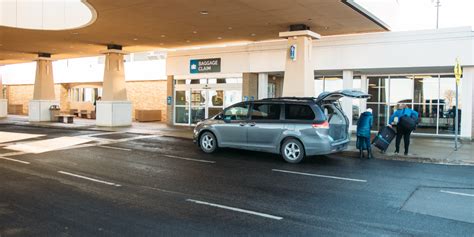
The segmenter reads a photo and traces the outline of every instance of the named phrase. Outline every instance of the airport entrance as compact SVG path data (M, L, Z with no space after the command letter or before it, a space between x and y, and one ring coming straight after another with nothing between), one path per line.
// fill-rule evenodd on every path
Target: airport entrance
M204 119L215 116L225 108L235 103L242 101L242 78L205 78L201 79L175 79L174 102L174 125L193 125Z

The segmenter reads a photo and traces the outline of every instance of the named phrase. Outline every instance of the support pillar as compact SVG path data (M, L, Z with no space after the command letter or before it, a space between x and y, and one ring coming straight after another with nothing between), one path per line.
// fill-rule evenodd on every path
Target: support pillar
M172 75L167 77L167 124L170 125L174 125L174 105L175 101L174 94L174 75L173 77Z
M59 101L55 98L54 83L52 65L52 61L49 54L45 53L40 53L37 61L36 70L33 99L29 103L28 114L29 112L29 122L39 122L52 121L51 115L49 110L50 106L55 105L59 106Z
M103 88L103 95L101 100L96 103L97 104L96 125L109 127L130 126L132 122L132 103L128 100L126 90L123 55L125 52L121 50L121 46L115 45L109 45L108 50L104 52L106 56L104 71Z
M279 36L288 39L287 46L287 52L285 70L283 85L283 96L314 97L314 67L312 57L312 40L321 38L318 34L308 30L301 30L299 31L280 32Z
M352 125L353 110L352 112L353 99L352 98L343 97L342 100L342 107L344 112L349 119L349 124L351 128ZM343 73L343 89L353 89L353 71L344 70Z
M461 124L460 129L461 127L460 135L461 139L472 140L474 137L474 100L473 96L474 90L474 67L463 67L463 74L460 85L459 89L460 95L459 99L461 104L460 108L461 110Z
M266 73L259 73L258 76L258 99L261 99L268 98L268 74Z
M243 73L243 77L242 94L243 98L241 99L244 101L256 100L258 97L258 74L256 73Z
M5 97L6 90L5 92L2 81L2 77L0 73L0 118L2 118L7 117L7 113L8 103L6 98Z

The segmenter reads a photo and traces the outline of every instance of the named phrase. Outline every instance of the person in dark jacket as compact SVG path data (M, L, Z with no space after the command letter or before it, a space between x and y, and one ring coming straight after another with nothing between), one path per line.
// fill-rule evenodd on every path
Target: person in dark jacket
M392 128L392 125L396 125L397 127L396 143L395 145L396 147L395 154L398 154L400 149L400 145L402 137L403 137L404 141L404 150L405 148L404 155L408 155L410 141L410 137L413 130L414 129L407 129L402 126L401 126L400 122L403 117L407 117L411 119L415 120L414 123L417 123L419 119L419 115L416 111L409 108L408 108L406 104L399 104L398 108L390 117L388 126Z
M357 125L357 137L356 146L359 151L360 158L364 158L363 150L367 150L367 158L369 159L373 158L372 152L371 151L370 136L370 132L373 124L373 120L372 109L368 108L366 112L362 113L359 118Z

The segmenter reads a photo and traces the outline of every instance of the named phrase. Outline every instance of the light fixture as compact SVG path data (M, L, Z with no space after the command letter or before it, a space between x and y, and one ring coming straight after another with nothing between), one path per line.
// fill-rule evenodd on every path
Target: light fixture
M230 26L226 29L231 30L234 28Z
M72 32L71 34L76 35L80 34L77 32Z
M159 45L164 45L164 43L160 43Z
M187 44L188 43L192 42L190 40L186 40Z
M194 34L195 34L199 33L196 31L191 32Z
M137 41L139 39L137 38L133 38L134 41Z
M252 38L253 37L257 35L254 33L251 34Z
M217 37L218 40L222 40L224 38L220 37Z
M201 13L199 14L203 15L207 15L210 13L207 11L203 10L199 12Z
M162 34L161 36L162 38L166 37L166 35Z

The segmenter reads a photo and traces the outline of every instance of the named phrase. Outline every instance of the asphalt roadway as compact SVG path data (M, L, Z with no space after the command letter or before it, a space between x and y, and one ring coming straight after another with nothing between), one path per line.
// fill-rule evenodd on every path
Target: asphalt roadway
M0 144L0 236L252 236L474 236L474 166L450 166L386 160L364 160L338 155L311 157L296 165L286 163L277 155L229 149L223 149L212 155L203 154L190 140L169 137L92 131L45 129L0 124L0 132L41 134L45 136ZM91 141L72 147L37 153L20 152L7 149L10 145L60 138L77 136Z

